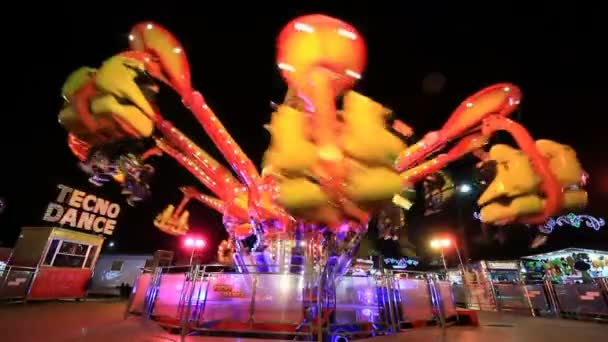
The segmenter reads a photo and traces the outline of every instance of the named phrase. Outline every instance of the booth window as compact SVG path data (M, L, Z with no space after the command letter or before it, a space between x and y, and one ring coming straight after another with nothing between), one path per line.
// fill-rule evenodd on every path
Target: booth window
M44 260L43 265L51 265L56 251L58 246L61 241L57 239L54 239L49 246L46 256Z
M77 243L59 239L53 239L51 242L43 263L44 265L57 267L90 268L97 251L97 246L93 246L86 244Z
M119 272L122 270L123 264L125 262L118 260L117 261L113 261L111 265L110 271L114 271Z
M97 254L97 250L98 246L91 246L84 268L91 268L92 265Z

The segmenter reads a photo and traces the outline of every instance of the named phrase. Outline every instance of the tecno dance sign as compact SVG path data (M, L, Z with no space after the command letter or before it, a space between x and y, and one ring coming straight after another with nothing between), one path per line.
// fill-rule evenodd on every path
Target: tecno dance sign
M61 184L57 186L59 193L55 201L48 204L43 220L47 222L54 223L96 233L101 233L107 235L112 235L116 224L116 219L120 212L120 206L107 200L74 188Z

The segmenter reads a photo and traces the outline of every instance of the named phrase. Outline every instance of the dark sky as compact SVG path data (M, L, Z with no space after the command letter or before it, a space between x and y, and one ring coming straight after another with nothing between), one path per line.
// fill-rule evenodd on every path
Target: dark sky
M535 137L553 139L574 146L591 177L588 214L608 218L608 162L605 157L605 78L600 76L606 60L597 55L599 32L593 30L593 10L555 2L534 8L513 2L502 2L499 8L457 5L433 1L417 4L375 1L356 6L316 7L309 2L295 1L256 9L258 2L245 5L198 2L180 6L166 1L164 7L153 8L149 2L131 6L107 3L84 4L80 7L58 6L33 12L25 8L7 11L19 24L4 22L5 45L3 49L5 91L1 143L3 156L0 195L7 201L7 209L0 216L0 240L9 245L15 241L21 225L38 224L46 204L54 198L57 182L88 189L85 175L80 172L65 143L66 132L57 124L57 115L61 102L59 90L68 73L83 65L96 67L105 59L125 48L130 26L141 20L154 20L172 30L182 42L189 56L195 87L200 90L232 134L258 165L269 137L262 127L269 119L268 101L282 99L285 87L274 66L274 47L276 34L286 22L297 15L318 12L336 16L354 24L367 39L369 52L368 67L357 89L392 108L421 135L427 130L439 128L460 101L485 86L504 81L513 82L523 88L524 98L519 117ZM113 184L96 192L123 204L115 239L119 251L148 252L158 248L171 248L176 240L157 231L152 224L153 217L161 208L180 198L176 186L197 183L169 159L157 163L158 172L152 185L155 197L135 208L127 207ZM578 246L608 249L608 226L602 232L564 227L552 236L547 247ZM506 232L507 240L471 247L481 255L507 256L528 253L529 229L516 227ZM215 243L223 236L219 215L193 204L193 228ZM446 222L455 224L453 212L448 210L439 218L411 218L414 223L411 233L422 249L432 227L446 228ZM184 112L165 113L208 151L219 157L204 134ZM445 85L435 94L423 90L424 80L437 73L445 77ZM478 224L471 220L470 236L480 233Z

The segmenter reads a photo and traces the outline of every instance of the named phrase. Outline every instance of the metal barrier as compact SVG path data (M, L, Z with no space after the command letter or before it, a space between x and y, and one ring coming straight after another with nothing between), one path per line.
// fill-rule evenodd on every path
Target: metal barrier
M426 324L430 322L435 322L436 318L432 305L431 293L429 286L429 280L424 274L400 273L396 273L394 277L398 295L397 301L399 310L398 319L399 328L413 325Z
M21 300L26 301L30 289L37 270L36 268L28 267L14 266L8 265L0 272L0 300Z
M457 315L455 300L452 288L448 281L437 281L437 289L438 287L440 298L441 296L443 314L445 318L456 317Z
M582 319L608 320L608 305L606 301L606 294L603 294L601 288L596 284L557 284L553 286L557 297L561 316Z
M533 284L515 283L468 283L464 285L453 285L456 303L460 306L487 311L500 311L527 314L534 316L571 318L585 320L608 321L608 281L604 278L598 278L589 283L553 284L548 278L542 283Z
M128 302L126 315L131 314L142 314L145 312L146 302L146 298L147 290L154 274L144 271L135 280L131 295Z
M329 280L317 273L307 274L279 273L235 273L218 270L219 265L198 265L190 267L169 267L157 268L151 273L144 272L138 277L128 303L126 314L139 314L152 319L167 327L181 329L182 337L191 332L231 332L235 334L254 334L262 337L279 336L304 337L311 339L365 337L392 333L409 325L432 324L444 326L447 318L456 316L456 308L453 294L449 283L437 280L432 274L384 271L369 275L347 274L335 280ZM323 286L324 281L334 281L333 286Z
M473 309L485 311L497 311L497 302L494 290L493 284L488 282L468 282L465 284L456 284L452 285L455 296L455 302L460 306Z
M390 303L391 293L392 289L386 285L384 277L376 275L369 276L363 275L345 275L338 279L335 286L336 295L335 306L335 315L329 325L329 332L333 335L349 336L375 334L382 334L391 331L393 309Z
M545 286L542 284L529 284L523 285L524 291L525 289L525 294L529 300L528 305L530 305L532 315L546 317L554 315L549 301L547 292Z

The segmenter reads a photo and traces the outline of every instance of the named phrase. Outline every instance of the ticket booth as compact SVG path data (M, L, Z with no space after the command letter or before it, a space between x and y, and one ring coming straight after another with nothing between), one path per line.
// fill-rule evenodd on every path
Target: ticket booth
M90 279L104 240L103 236L55 227L23 227L21 234L13 250L9 265L32 267L37 269L29 291L28 300L45 299L81 298L85 297Z

